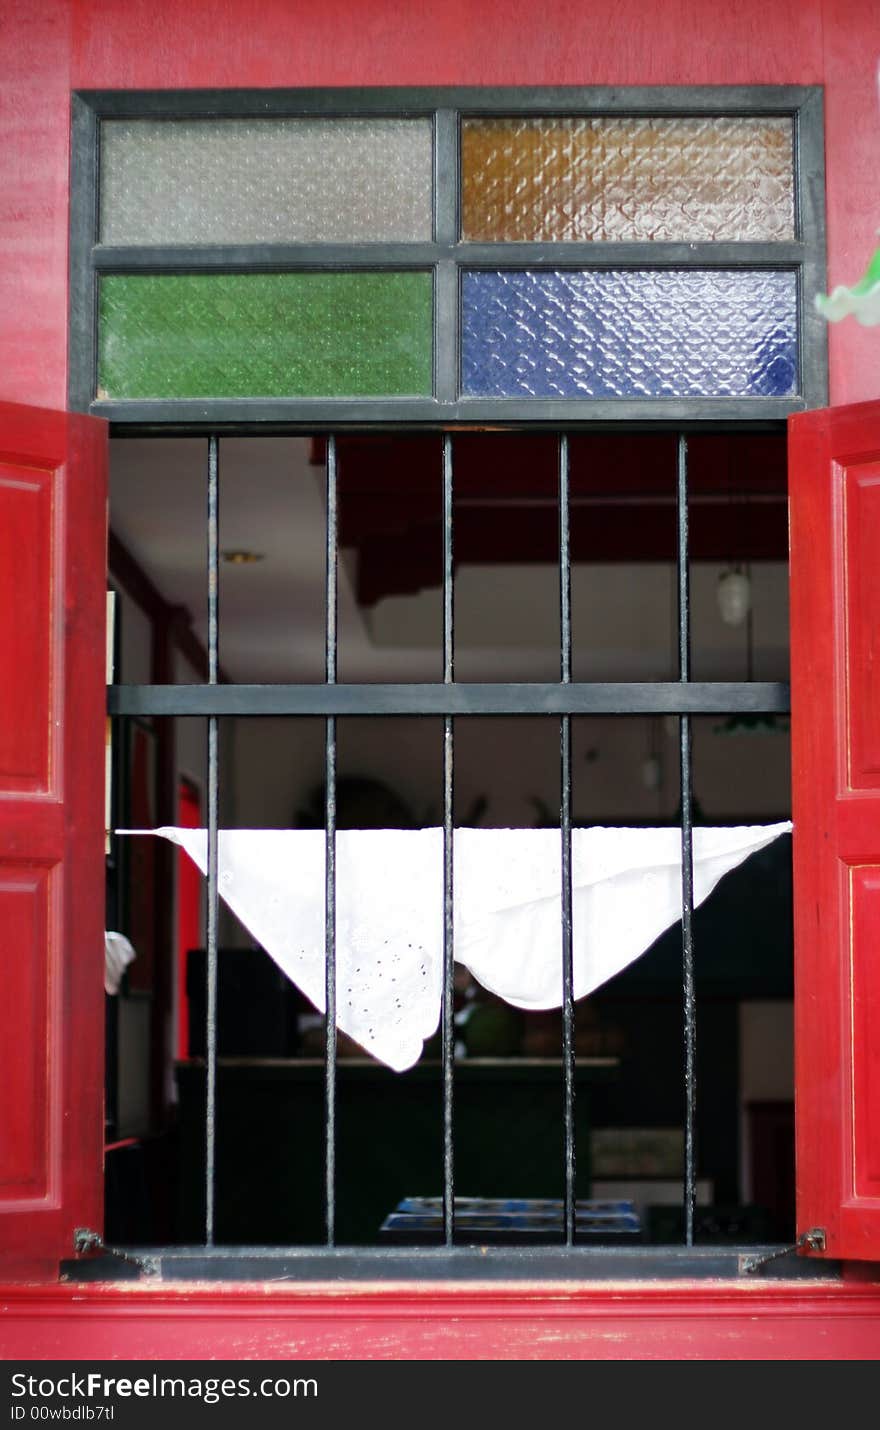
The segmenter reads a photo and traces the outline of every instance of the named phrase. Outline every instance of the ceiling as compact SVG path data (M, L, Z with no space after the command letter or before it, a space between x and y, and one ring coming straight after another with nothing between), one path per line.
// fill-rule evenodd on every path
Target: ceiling
M570 470L574 675L576 679L664 678L676 675L676 444L673 436L588 434L570 438ZM554 436L466 432L454 438L457 679L555 679L559 670L557 452ZM439 436L339 437L339 680L433 680L442 677L442 462ZM324 671L325 474L323 444L310 438L230 437L220 443L220 549L255 552L258 562L220 566L220 661L230 679L242 681L321 681ZM787 515L784 435L697 435L689 441L694 676L701 678L784 678L787 671ZM206 440L197 438L118 438L111 443L111 526L168 603L187 608L197 637L206 641ZM747 626L724 626L714 594L720 572L734 560L749 563L754 609L749 655Z

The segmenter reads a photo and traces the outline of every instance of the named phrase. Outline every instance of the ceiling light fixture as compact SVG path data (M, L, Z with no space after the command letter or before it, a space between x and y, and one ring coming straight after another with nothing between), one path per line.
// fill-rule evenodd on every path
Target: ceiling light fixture
M722 618L732 625L746 621L746 681L750 683L754 680L754 612L752 606L749 567L743 572L738 565L724 573L719 581L719 605L722 610ZM719 724L713 727L715 733L725 735L786 733L790 727L789 717L772 712L750 712L741 711L730 714ZM729 615L725 615L721 588L725 580L729 583L737 582L736 588L729 585L726 594L728 610L736 610L736 620L731 620Z
M223 561L229 564L237 565L241 565L253 563L263 560L266 554L244 549L232 549L230 550L225 550L221 553Z
M748 614L751 603L751 589L749 577L738 565L723 571L719 579L717 589L717 600L721 617L725 624L734 626L742 624Z

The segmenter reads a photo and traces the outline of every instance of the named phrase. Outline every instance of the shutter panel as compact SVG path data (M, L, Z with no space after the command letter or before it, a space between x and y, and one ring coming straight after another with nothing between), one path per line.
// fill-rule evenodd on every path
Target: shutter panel
M792 759L794 824L797 1183L797 1232L824 1229L827 1257L880 1260L880 402L797 415L790 420Z
M0 403L0 778L0 974L0 1277L56 1275L59 1257L71 1255L75 1226L100 1227L102 1200L103 1083L104 722L106 573L106 424L95 419Z

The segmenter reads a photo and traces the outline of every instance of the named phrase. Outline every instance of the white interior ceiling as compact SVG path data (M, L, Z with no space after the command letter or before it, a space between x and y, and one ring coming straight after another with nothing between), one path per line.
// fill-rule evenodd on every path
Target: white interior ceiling
M307 438L224 438L220 445L220 546L262 553L258 563L221 566L220 604L221 664L231 679L250 683L324 679L324 469L310 464ZM117 439L111 447L111 525L169 603L188 608L197 636L206 643L206 441L191 438ZM671 563L576 565L572 579L575 679L676 678L676 578ZM469 680L553 679L558 676L558 575L554 565L459 566L456 576L456 677ZM367 612L359 609L354 593L353 553L342 552L339 567L339 678L343 680L435 680L441 677L441 596L438 588L383 599ZM747 626L724 626L715 597L720 565L695 563L692 572L693 676L700 679L745 679L748 672ZM754 608L751 664L755 679L787 678L787 572L783 563L767 561L751 567Z

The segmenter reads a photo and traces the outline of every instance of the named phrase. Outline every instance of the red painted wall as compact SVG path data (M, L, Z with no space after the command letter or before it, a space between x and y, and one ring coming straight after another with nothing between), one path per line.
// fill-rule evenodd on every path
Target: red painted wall
M0 1287L0 1358L8 1360L136 1361L211 1360L416 1360L712 1360L876 1360L880 1355L880 1298L874 1285L762 1281L719 1284L705 1281L582 1286L573 1283L374 1285L318 1284L296 1288L274 1285L61 1285L53 1287Z
M880 49L880 7L872 0L741 0L733 7L700 0L546 0L539 6L519 0L436 0L430 8L399 0L188 0L4 0L0 25L0 398L62 407L66 391L68 95L70 88L428 84L677 84L818 83L826 86L829 281L852 283L862 272L880 220L876 175L880 122L875 73ZM880 395L880 345L877 335L848 319L830 332L833 403L867 400Z
M874 243L880 212L875 179L880 127L874 73L880 48L880 7L872 0L744 0L727 7L710 0L542 0L436 0L430 8L400 0L113 0L2 0L0 27L0 398L62 408L66 395L68 101L71 88L426 84L517 85L811 83L826 87L829 266L831 284L856 280ZM254 1354L391 1354L398 1358L445 1355L527 1358L535 1353L533 1328L555 1313L566 1333L538 1353L582 1356L872 1356L878 1343L876 1286L853 1294L784 1290L741 1296L723 1308L694 1289L678 1288L679 1304L660 1294L652 1316L636 1294L561 1291L521 1296L518 1308L494 1291L462 1311L466 1296L424 1291L408 1305L343 1305L347 1292L334 1287L268 1306L264 1287L250 1296L103 1291L60 1288L48 1293L0 1291L0 1355L230 1354L246 1343ZM868 400L880 394L880 336L849 321L830 331L833 402ZM257 1318L261 1333L245 1338Z

